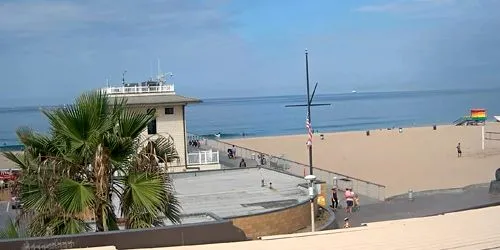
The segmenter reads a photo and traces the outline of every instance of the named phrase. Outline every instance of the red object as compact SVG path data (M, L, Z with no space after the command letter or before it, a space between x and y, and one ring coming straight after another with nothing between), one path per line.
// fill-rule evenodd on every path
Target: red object
M15 173L9 172L0 172L0 180L7 181L15 181L17 178L17 176L13 174Z

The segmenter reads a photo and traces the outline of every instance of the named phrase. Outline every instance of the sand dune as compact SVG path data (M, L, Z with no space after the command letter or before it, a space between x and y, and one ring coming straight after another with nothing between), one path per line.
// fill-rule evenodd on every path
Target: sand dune
M386 193L387 197L407 192L410 188L416 191L462 187L473 184L489 182L494 178L494 171L500 167L500 141L486 141L486 149L482 152L481 145L481 127L477 126L460 127L452 126L438 126L437 131L429 127L405 128L401 134L397 130L372 130L370 136L366 136L365 131L334 133L325 134L325 139L321 141L318 134L314 136L313 158L315 167L333 171L382 184L387 186ZM307 135L286 136L251 138L228 140L230 143L276 155L285 155L286 158L306 164L308 163L307 149L305 145ZM486 131L500 132L500 123L490 123L485 127ZM457 158L456 145L461 142L463 154L461 158Z

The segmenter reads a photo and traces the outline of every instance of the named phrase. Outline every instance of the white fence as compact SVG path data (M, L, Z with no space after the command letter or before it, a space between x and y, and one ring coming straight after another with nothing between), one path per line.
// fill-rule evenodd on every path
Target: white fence
M210 150L208 151L203 151L188 153L188 161L187 165L199 165L214 164L218 164L219 162L219 152Z
M123 87L125 86L119 87L113 87L103 88L106 93L111 95L116 94L131 94L152 93L174 93L174 86L175 85L171 84L170 85L150 86L141 86Z

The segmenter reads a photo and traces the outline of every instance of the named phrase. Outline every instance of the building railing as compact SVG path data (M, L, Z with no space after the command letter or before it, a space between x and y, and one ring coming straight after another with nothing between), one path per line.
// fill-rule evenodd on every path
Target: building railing
M133 86L127 87L123 86L119 87L108 87L103 89L106 93L110 95L125 94L133 94L154 93L169 93L174 94L174 87L173 83L168 85L152 86Z
M313 173L319 180L324 181L330 186L337 186L341 191L348 187L352 188L356 193L378 200L385 200L385 186L383 185L330 171L313 167ZM257 164L263 166L297 176L302 177L309 174L309 166L304 164L268 154L236 145L234 145L236 149L236 157L241 157L243 158L257 161ZM221 151L224 153L233 148L233 144L217 140L190 134L188 136L190 140L199 140L202 145Z
M194 152L188 153L188 161L187 165L201 165L214 164L218 164L219 162L219 152L217 151L207 150L209 151L204 151Z

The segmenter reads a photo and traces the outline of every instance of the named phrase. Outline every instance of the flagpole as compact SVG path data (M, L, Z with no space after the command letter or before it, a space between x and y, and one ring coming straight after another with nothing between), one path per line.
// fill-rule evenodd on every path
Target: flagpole
M306 66L305 64L306 69L306 73L307 93L307 118L310 125L311 126L312 126L311 119L311 101L310 92L309 79L308 60L308 51L306 48L305 53ZM309 161L310 175L313 175L313 167L312 140L311 141L310 145L308 145L309 155Z

